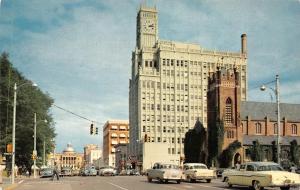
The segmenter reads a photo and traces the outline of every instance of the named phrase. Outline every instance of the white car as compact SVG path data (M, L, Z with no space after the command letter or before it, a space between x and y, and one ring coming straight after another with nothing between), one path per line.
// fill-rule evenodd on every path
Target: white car
M196 180L206 180L207 183L210 183L212 179L216 179L216 171L214 170L208 169L206 165L201 163L187 163L183 165L184 171L184 177L187 181L192 182L196 182Z
M169 181L175 181L179 184L181 183L182 177L182 171L177 165L171 164L155 163L152 169L149 169L147 172L147 176L148 182L150 182L154 179L158 180L159 182L163 182L167 183Z
M102 176L107 176L107 175L111 176L115 176L116 174L116 170L112 167L101 167L99 170L99 175Z
M281 190L288 190L292 187L300 187L300 175L298 174L285 171L276 163L270 162L249 162L241 165L239 170L228 171L228 172L224 174L227 177L224 177L224 181L229 185L227 186L232 187L233 185L246 186L252 187L255 190L261 190L265 187L280 187Z

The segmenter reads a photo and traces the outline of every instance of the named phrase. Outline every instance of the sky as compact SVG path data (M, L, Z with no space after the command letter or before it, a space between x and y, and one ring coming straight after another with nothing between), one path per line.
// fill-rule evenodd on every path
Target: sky
M282 102L300 104L300 78L298 73L300 69L300 0L150 0L15 0L1 0L0 15L0 52L5 51L9 53L11 62L27 78L37 83L42 91L47 92L54 98L55 104L99 123L95 124L99 129L99 136L94 136L89 135L90 122L79 118L54 107L50 110L55 122L57 152L62 151L70 141L77 152L82 152L85 144L99 144L102 148L102 126L109 119L128 120L128 105L129 83L131 64L131 54L135 47L136 29L136 15L141 3L151 6L156 5L159 16L159 39L196 43L205 49L225 51L240 52L240 35L246 32L248 41L248 100L255 101L275 101L275 96L271 99L272 91L264 92L259 91L259 85L275 80L275 75L280 74L280 97ZM275 83L271 83L269 87L274 87Z

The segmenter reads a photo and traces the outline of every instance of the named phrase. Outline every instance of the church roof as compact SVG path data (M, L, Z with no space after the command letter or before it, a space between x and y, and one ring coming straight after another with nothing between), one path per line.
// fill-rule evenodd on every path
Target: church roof
M272 145L272 141L278 142L277 141L277 135L273 136L255 135L244 135L243 138L243 144L246 145L253 145L253 141L259 140L257 141L262 145ZM284 145L290 145L290 142L294 140L296 140L298 145L300 144L300 137L298 136L281 136L281 144Z
M277 104L276 103L262 102L242 101L241 104L241 118L242 120L246 120L249 115L251 120L261 120L265 119L266 116L268 116L270 120L276 121L277 120L277 116L276 112L277 108ZM293 121L295 122L300 121L300 104L296 104L280 103L280 113L281 121L284 116L288 121Z

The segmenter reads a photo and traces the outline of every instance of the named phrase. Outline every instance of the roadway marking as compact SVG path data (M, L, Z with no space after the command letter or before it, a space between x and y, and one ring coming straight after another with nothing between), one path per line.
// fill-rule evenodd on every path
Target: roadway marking
M113 183L106 182L109 183L111 185L112 185L119 188L123 190L129 190L127 189Z
M22 180L17 183L20 184L24 182L24 180Z

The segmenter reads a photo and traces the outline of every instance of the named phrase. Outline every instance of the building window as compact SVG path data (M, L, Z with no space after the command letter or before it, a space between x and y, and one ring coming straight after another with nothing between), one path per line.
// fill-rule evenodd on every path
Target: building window
M262 128L261 123L257 123L255 124L256 128L256 134L261 134L262 132Z
M291 129L292 127L292 135L296 135L297 133L297 125L296 124L292 124Z
M273 126L274 132L274 134L277 134L278 130L277 127L278 129L277 125L278 127L277 123L274 123L274 128Z
M230 130L228 130L227 133L227 138L231 138L230 139L234 138L234 131Z
M227 98L225 108L225 124L231 124L232 122L232 102L230 98Z

